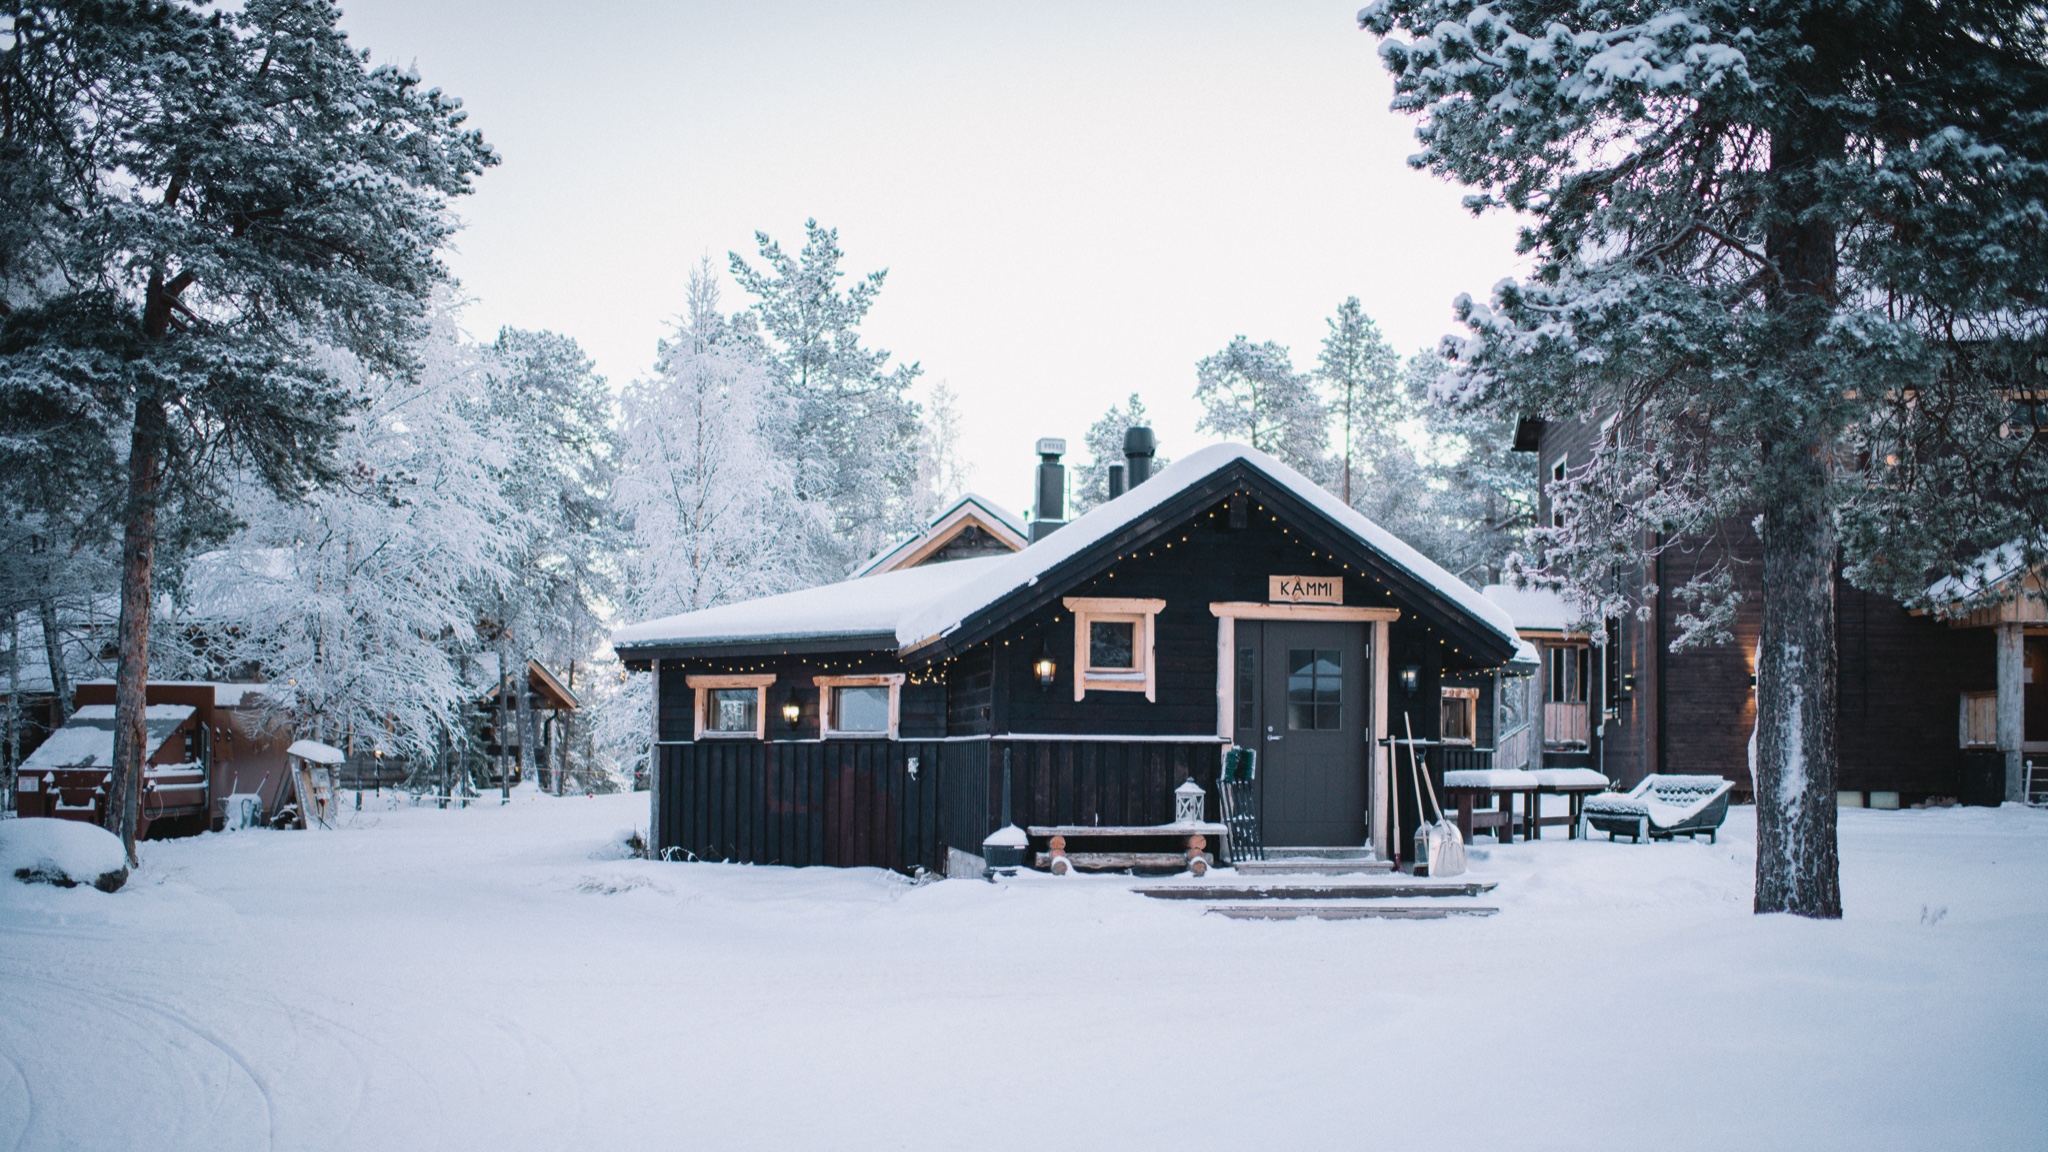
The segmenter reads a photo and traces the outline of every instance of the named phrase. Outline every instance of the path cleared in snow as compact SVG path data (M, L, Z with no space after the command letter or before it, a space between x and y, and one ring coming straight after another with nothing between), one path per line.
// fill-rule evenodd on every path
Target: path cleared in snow
M1200 902L1141 899L1111 876L924 883L877 872L656 863L622 858L622 838L645 819L645 795L555 800L527 793L467 810L369 808L335 833L257 831L146 845L143 867L117 894L0 883L0 1149L1134 1149L1182 1146L1325 1149L1503 1143L1518 1147L1963 1149L2037 1147L2048 1121L2048 813L2014 808L1841 813L1846 921L1751 916L1752 812L1735 808L1720 845L1547 841L1474 851L1498 917L1441 921L1249 922L1204 915Z

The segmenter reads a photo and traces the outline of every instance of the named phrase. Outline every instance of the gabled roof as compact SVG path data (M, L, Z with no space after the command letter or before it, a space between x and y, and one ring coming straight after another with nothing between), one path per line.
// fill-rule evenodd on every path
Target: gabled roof
M1367 556L1403 597L1443 618L1477 649L1506 660L1516 649L1515 622L1506 611L1290 467L1254 448L1224 443L1195 452L1018 553L906 569L629 626L614 634L613 643L625 657L659 655L663 649L746 651L855 649L934 654L972 644L1059 594L1122 548L1168 531L1230 491L1249 485L1328 546Z
M572 711L579 707L579 701L552 673L536 660L528 660L526 667L529 692L537 693L546 701L549 708L556 711ZM500 684L493 679L483 691L482 699L487 702L495 699Z
M854 570L853 577L857 578L917 566L968 529L978 528L1016 552L1029 544L1025 522L980 494L967 493L933 519L924 531L906 536Z

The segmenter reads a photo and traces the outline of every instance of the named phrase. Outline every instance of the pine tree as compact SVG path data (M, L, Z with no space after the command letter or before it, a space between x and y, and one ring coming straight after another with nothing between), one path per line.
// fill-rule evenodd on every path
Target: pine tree
M827 511L832 530L827 576L837 576L887 542L919 526L917 504L919 409L907 392L921 370L914 364L886 368L890 353L862 347L859 328L883 286L887 270L870 273L842 292L838 233L807 220L802 254L793 258L765 233L755 234L763 269L756 269L737 253L729 254L734 279L752 298L753 331L776 384L794 404L795 420L780 453L796 465L798 497Z
M1132 427L1151 427L1151 419L1138 393L1132 392L1123 405L1112 405L1087 431L1084 441L1090 455L1089 461L1075 470L1073 503L1074 515L1078 516L1108 499L1109 466L1113 464L1125 464L1125 433ZM1170 458L1155 449L1151 469L1156 472L1170 463Z
M1240 440L1279 459L1320 482L1329 481L1332 470L1328 454L1328 410L1315 391L1313 378L1295 371L1288 348L1272 342L1254 344L1242 335L1233 338L1225 349L1198 362L1195 398L1206 411L1197 428Z
M1329 407L1338 432L1339 496L1347 504L1354 504L1353 467L1361 450L1369 457L1383 455L1393 446L1388 442L1399 437L1400 426L1415 414L1403 385L1401 360L1381 334L1356 297L1348 297L1326 322L1329 329L1319 356L1318 379L1330 397Z
M1693 538L1733 519L1761 531L1762 636L1758 657L1756 910L1836 918L1841 912L1836 845L1836 575L1843 546L1853 578L1911 589L1991 542L2041 539L2048 492L2038 420L2012 400L2039 379L2048 297L2048 27L2038 3L1580 3L1558 0L1376 0L1360 18L1383 42L1400 109L1421 115L1419 164L1476 188L1470 205L1526 212L1531 276L1496 286L1491 304L1458 303L1470 335L1449 347L1462 391L1499 414L1585 421L1604 435L1566 487L1567 530L1550 536L1547 563L1618 615L1643 593L1614 583L1649 541ZM1710 602L1696 619L1710 633L1717 613Z
M924 414L918 445L918 474L916 512L918 520L926 523L966 491L966 482L974 467L961 456L962 429L958 393L943 379L933 385L928 402L923 406Z
M234 459L276 492L291 495L335 478L330 458L350 397L313 362L310 345L325 340L374 365L403 365L429 292L446 274L434 255L456 226L446 204L495 158L452 101L405 70L373 67L347 43L331 0L249 0L231 11L207 11L194 0L154 3L14 2L0 6L9 37L0 59L0 297L8 311L0 326L0 475L74 489L123 530L123 569L112 822L132 852L143 743L142 720L157 547L175 532L216 535L228 525L220 504L222 464Z

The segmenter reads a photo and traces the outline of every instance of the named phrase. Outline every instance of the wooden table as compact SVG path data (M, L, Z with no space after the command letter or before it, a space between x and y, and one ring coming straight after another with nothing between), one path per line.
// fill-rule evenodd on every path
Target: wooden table
M1531 839L1539 839L1543 825L1568 825L1568 840L1579 836L1583 804L1587 797L1611 790L1612 784L1603 774L1591 769L1567 769L1538 769L1532 772L1538 779L1537 795L1532 798L1526 835ZM1540 797L1544 795L1562 795L1568 797L1569 815L1543 818L1540 813Z
M1027 831L1032 840L1046 839L1047 851L1035 854L1034 865L1060 875L1072 870L1110 871L1131 868L1185 868L1202 876L1217 858L1206 849L1213 839L1224 859L1228 859L1228 829L1226 824L1205 822L1140 826L1030 826ZM1184 848L1179 852L1137 851L1069 851L1070 841L1151 839L1170 838L1179 840Z
M1476 831L1493 830L1502 843L1511 843L1515 833L1514 799L1522 795L1525 821L1537 818L1537 798L1540 786L1535 773L1517 769L1456 770L1445 773L1445 791L1451 806L1457 810L1457 823L1463 840L1469 845ZM1486 808L1478 807L1483 800Z

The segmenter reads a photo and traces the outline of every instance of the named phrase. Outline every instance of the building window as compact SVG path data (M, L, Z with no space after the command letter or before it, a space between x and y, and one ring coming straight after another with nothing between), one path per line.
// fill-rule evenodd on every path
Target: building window
M1256 648L1240 646L1237 650L1234 704L1236 712L1235 723L1237 727L1247 729L1255 727L1256 690Z
M1156 700L1155 621L1167 602L1156 599L1071 597L1062 602L1075 616L1075 700L1082 700L1089 690L1143 692L1148 700Z
M813 681L820 691L822 736L829 737L897 738L899 724L900 690L906 676L900 673L847 676L817 676Z
M765 738L766 690L775 680L774 674L750 674L746 675L689 675L685 680L694 693L694 738Z
M1441 691L1441 716L1440 739L1447 744L1471 745L1476 742L1476 721L1479 689L1470 687L1443 687Z
M1342 651L1338 649L1288 649L1287 728L1291 730L1340 730L1342 726Z

